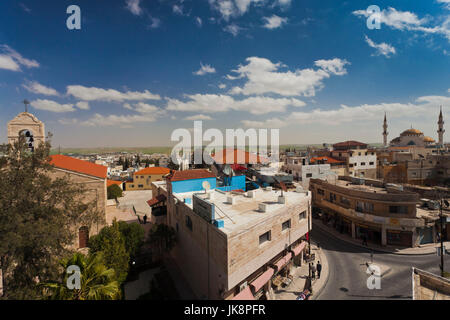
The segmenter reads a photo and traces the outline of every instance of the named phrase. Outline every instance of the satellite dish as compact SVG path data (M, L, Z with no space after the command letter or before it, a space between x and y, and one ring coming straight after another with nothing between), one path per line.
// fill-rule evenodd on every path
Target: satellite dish
M202 186L205 190L205 192L208 191L211 187L209 182L205 180L205 181L202 182Z

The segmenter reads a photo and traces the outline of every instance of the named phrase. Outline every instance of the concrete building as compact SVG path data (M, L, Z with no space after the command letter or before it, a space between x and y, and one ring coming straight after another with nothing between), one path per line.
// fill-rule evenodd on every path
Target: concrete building
M195 170L177 171L166 178L166 184L159 182L154 183L155 188L162 189L161 194L167 194L167 223L176 230L178 241L176 247L170 252L175 268L183 277L196 297L200 299L271 299L271 280L275 277L286 278L293 263L300 264L303 250L306 244L302 239L308 231L308 224L310 209L311 193L302 191L294 192L274 192L271 187L246 192L244 176L232 176L232 187L220 186L216 178L211 172L201 169Z
M344 162L346 166L345 175L354 177L369 178L373 179L376 178L377 170L377 156L375 150L368 149L368 145L357 141L345 141L333 145L333 149L331 152L331 157Z
M164 176L170 173L170 169L162 167L147 167L147 168L137 171L133 173L133 180L126 182L125 187L125 191L142 190L152 190L152 185L151 185L153 181L162 181Z
M379 245L387 245L413 247L426 243L436 242L436 232L439 221L439 210L429 206L427 201L420 202L419 194L403 190L400 186L385 184L380 181L363 179L341 176L334 185L321 180L313 179L309 182L313 197L313 206L315 210L320 212L323 223L333 227L339 231L357 239L367 238L367 240ZM445 211L445 216L450 216L449 212Z
M417 268L412 268L412 294L413 300L450 300L450 280L431 273Z

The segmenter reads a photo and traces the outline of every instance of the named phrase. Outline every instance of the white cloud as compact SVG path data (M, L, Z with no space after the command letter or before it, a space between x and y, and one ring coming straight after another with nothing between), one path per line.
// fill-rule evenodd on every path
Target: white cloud
M65 118L63 118L58 120L58 123L65 125L73 125L78 123L79 122L78 119L74 118L69 118L71 119Z
M172 8L173 12L176 14L183 15L183 6L181 5L174 4Z
M406 119L417 118L419 122L422 122L424 117L435 117L438 115L430 112L430 110L436 110L437 113L440 105L450 105L450 97L442 96L423 96L416 99L414 103L392 103L364 104L352 107L343 105L336 109L324 110L319 108L309 111L296 111L281 119L277 118L260 121L245 120L241 122L250 127L281 127L284 122L285 125L312 124L320 124L330 126L335 126L348 124L363 121L371 121L375 119L382 119L386 111L389 115L389 119Z
M82 110L89 110L90 108L89 103L85 101L80 101L75 104L77 108L81 109Z
M201 27L202 25L202 19L200 17L196 17L195 20L198 26Z
M221 89L225 89L226 88L226 84L224 84L222 83L217 86Z
M185 118L185 120L192 120L190 121L199 120L212 120L212 118L210 116L201 114L197 114L199 115L190 116Z
M215 68L209 65L208 64L204 65L201 63L200 62L201 66L200 69L198 71L194 72L193 73L193 74L202 76L203 75L210 73L214 73L216 72Z
M266 22L263 27L269 29L273 29L280 28L283 24L287 23L288 19L287 18L283 18L276 15L272 15L271 17L263 17L263 18Z
M252 3L264 3L264 0L209 0L210 6L215 10L219 12L224 20L227 21L232 17L236 17L241 16L247 12Z
M428 18L419 19L415 13L407 11L399 11L394 8L390 7L388 9L384 9L378 14L376 14L379 18L380 23L383 23L392 28L392 29L414 31L418 31L429 34L443 34L450 42L450 17L447 17L446 20L441 23L434 26L426 26L429 22ZM357 10L352 13L357 16L361 16L367 18L372 14L364 10Z
M444 4L444 7L449 10L450 10L450 0L437 0L438 3L440 3Z
M132 14L137 15L141 15L143 11L141 7L140 6L140 0L126 0L126 7Z
M100 101L117 102L121 102L127 100L133 100L137 101L148 100L160 100L161 98L159 95L150 93L147 89L142 92L136 92L128 91L124 93L113 89L105 89L93 87L87 87L79 85L68 85L67 88L67 94L75 97L81 100L90 101Z
M238 74L235 76L228 75L227 78L233 80L244 78L246 82L243 87L233 87L230 92L232 94L242 94L246 95L270 93L274 93L285 96L314 96L316 91L324 86L322 81L332 75L344 75L346 72L345 65L350 63L345 60L336 58L329 60L317 60L314 64L320 68L316 69L300 69L293 71L280 72L279 69L284 66L280 63L273 63L268 59L257 57L250 57L246 59L248 65L239 65L238 69L231 71Z
M271 118L263 121L246 120L242 120L241 122L245 127L252 128L280 128L284 127L288 125L288 121L277 118Z
M39 83L36 81L31 81L26 84L22 84L23 87L30 92L37 94L41 94L51 96L59 96L58 92L54 89L43 85Z
M159 27L160 27L161 23L161 20L157 18L153 17L150 17L151 21L151 24L147 27L151 29L155 29Z
M232 97L228 95L204 94L197 94L193 95L187 95L188 101L181 101L177 99L168 99L167 110L182 111L188 111L192 112L197 111L208 113L224 112L232 110L249 112L252 114L264 114L272 112L284 112L287 107L301 107L306 106L304 102L300 100L291 98L274 98L258 96L260 97L252 97L241 100L236 100Z
M396 49L392 46L388 44L383 42L378 44L374 42L367 36L365 36L365 40L368 44L371 47L376 49L377 51L376 55L383 55L389 58L391 54L392 55L396 54Z
M36 109L49 111L58 113L65 112L71 112L75 111L73 104L61 104L51 100L41 99L36 99L38 100L31 101L30 104L32 107Z
M26 12L29 13L31 13L31 9L30 9L24 4L23 3L19 3L20 7Z
M142 102L138 102L140 103L135 104L135 111L141 113L153 113L159 111L159 108L153 105L147 104Z
M287 7L290 6L291 2L291 0L277 0L276 3L281 6L283 7Z
M237 36L242 29L242 28L235 24L231 24L227 26L223 29L223 30L230 33L234 36Z
M153 122L157 120L156 116L150 114L142 115L108 115L106 116L96 113L93 117L85 121L81 122L81 125L86 126L93 126L97 127L98 126L102 127L107 126L117 126L123 128L128 128L132 127L136 123L144 123Z
M35 60L32 60L25 58L19 53L7 45L0 45L0 69L4 69L14 71L21 71L20 67L21 65L29 68L40 67L39 63Z

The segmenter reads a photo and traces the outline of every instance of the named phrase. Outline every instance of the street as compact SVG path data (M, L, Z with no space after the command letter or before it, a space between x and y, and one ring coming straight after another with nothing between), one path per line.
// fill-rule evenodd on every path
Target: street
M374 252L373 257L374 264L383 265L391 269L381 277L381 289L373 289L371 290L367 288L367 279L371 276L365 272L367 271L366 262L370 262L370 250L351 244L328 235L322 230L318 228L313 228L311 232L311 238L315 243L319 243L328 260L329 270L329 276L328 281L321 293L315 298L319 300L378 299L412 299L411 267L416 267L435 274L440 274L439 266L440 258L436 255L397 255L388 253ZM450 256L446 254L444 263L446 271L450 269Z

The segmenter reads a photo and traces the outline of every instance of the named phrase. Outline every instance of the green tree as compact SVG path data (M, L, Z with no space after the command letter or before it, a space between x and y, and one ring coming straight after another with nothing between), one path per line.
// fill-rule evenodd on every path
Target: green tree
M68 247L73 244L76 236L73 226L84 225L89 226L102 220L95 208L95 202L85 203L85 190L82 185L72 183L67 175L58 179L53 175L54 169L49 163L50 143L48 138L46 143L36 147L34 152L30 152L23 137L20 137L17 142L12 145L8 145L5 156L0 159L0 263L3 273L4 291L3 299L35 299L40 297L41 292L35 284L48 281L56 278L58 261L69 252Z
M128 273L130 256L126 249L125 240L119 228L119 224L115 218L112 225L103 228L98 235L93 236L89 240L90 253L96 253L102 251L106 266L115 270L118 281L121 283L125 281Z
M118 185L114 184L107 187L107 198L110 199L116 199L122 197L123 192L122 191L122 190Z
M121 291L119 283L116 278L116 274L114 270L106 267L102 251L98 253L86 256L80 253L74 253L70 258L64 259L59 263L62 269L60 276L60 281L56 282L50 282L42 284L43 292L44 297L54 300L112 300L121 298ZM72 274L67 274L67 268L73 265L80 267L80 289L69 289L67 286L68 279Z
M127 223L123 221L119 221L119 229L125 241L125 246L127 251L130 255L130 257L135 257L138 253L144 242L145 234L145 230L140 224L136 223Z
M153 225L149 233L147 242L154 248L156 248L157 252L161 256L166 252L170 252L175 245L177 240L176 238L176 234L175 230L171 227L164 224L159 224L157 225Z

